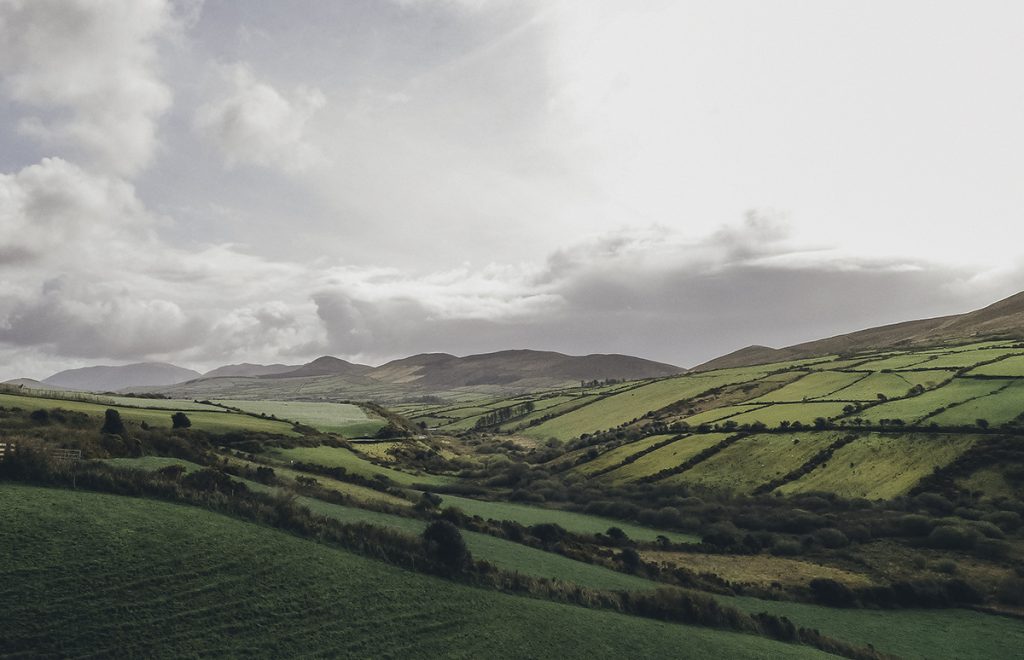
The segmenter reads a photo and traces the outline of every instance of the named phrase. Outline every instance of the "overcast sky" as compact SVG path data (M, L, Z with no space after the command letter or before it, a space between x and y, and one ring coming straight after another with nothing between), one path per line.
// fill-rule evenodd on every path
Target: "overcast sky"
M0 0L0 378L41 377L66 367L160 359L203 370L231 362L301 362L325 353L373 364L422 351L468 353L517 348L626 353L687 366L750 344L785 345L884 323L971 310L1024 288L1024 6L1021 2L570 0L350 0L344 1Z

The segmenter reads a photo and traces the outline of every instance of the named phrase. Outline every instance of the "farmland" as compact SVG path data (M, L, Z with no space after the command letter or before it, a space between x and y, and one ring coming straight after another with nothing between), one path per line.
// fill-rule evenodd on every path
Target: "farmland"
M597 654L702 657L722 653L738 658L785 654L789 657L817 657L821 653L752 636L669 624L475 589L437 578L423 576L273 530L197 509L140 499L1 484L5 514L0 520L0 544L13 550L0 568L5 609L0 628L6 654L30 651L35 655L109 655L161 657L201 654L290 656L315 648L325 655L400 655L404 657L435 657L454 654L477 657L550 656L590 658ZM459 634L444 622L459 622L457 630L473 629L474 635ZM64 533L56 538L46 531L60 528ZM131 593L131 608L123 606L126 593ZM403 622L381 628L380 621Z
M369 414L357 405L345 403L253 400L218 400L220 405L263 416L273 417L305 425L326 433L336 433L349 437L372 436L386 423L377 416Z

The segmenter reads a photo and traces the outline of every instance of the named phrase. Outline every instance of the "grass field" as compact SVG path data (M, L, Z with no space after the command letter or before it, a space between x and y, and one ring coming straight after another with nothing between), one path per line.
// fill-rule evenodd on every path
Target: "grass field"
M893 355L869 361L863 361L855 367L859 370L873 371L892 370L903 369L913 367L925 366L923 363L933 358L934 356L922 353Z
M678 401L691 398L712 388L744 380L740 375L714 375L686 376L658 381L611 396L522 431L524 435L544 439L551 437L567 440L585 433L608 429L642 416L651 411L660 409Z
M667 440L674 436L668 435L655 435L641 440L629 443L601 454L596 458L581 465L573 471L586 475L590 475L598 471L612 467L628 457L638 453Z
M822 417L827 419L841 415L846 404L840 402L808 402L804 403L782 403L753 409L749 412L743 413L729 417L725 422L735 422L739 425L760 422L770 427L777 427L782 421L797 422L806 425L813 423L816 418Z
M102 419L106 409L110 408L117 409L123 420L138 423L145 422L154 428L172 428L170 409L148 409L124 407L74 401L47 399L5 394L0 394L0 407L14 408L16 407L28 410L41 409L61 409L80 412ZM292 429L291 425L283 422L259 418L241 414L225 412L189 411L187 415L192 424L193 429L217 433L224 433L234 431L252 431L280 435L293 436L297 435Z
M983 419L993 426L999 425L1016 419L1024 413L1024 380L1011 382L1006 388L992 394L964 402L926 420L941 425L972 425L979 419Z
M988 615L963 609L933 610L891 610L835 609L800 603L761 600L747 597L717 597L720 601L751 613L764 612L788 617L806 627L816 628L825 634L862 644L873 644L878 650L904 658L915 659L955 658L959 660L992 660L998 658L1018 658L1024 645L1024 622L1007 617Z
M968 375L972 375L1018 377L1024 377L1024 355L1015 355L999 361L977 367L968 372Z
M976 441L976 436L910 434L894 435L870 433L837 450L828 462L794 482L781 486L778 491L787 494L805 492L826 491L850 498L889 499L905 493L924 477L932 473L934 468L946 465L972 446Z
M818 398L822 400L863 401L876 401L879 393L888 398L895 398L905 396L914 386L919 384L927 389L933 388L953 376L953 372L935 371L923 371L921 372L875 372L847 387L838 390L828 395Z
M121 396L106 396L103 398L110 399L111 403L120 406L150 408L163 409L173 411L200 411L223 412L223 408L214 405L201 403L186 399L155 399Z
M655 589L663 585L641 578L598 566L576 561L555 553L547 552L485 534L463 531L463 536L473 556L486 560L505 570L517 571L525 575L558 579L597 589L643 591ZM332 504L308 498L300 498L300 503L315 513L346 522L360 522L392 528L413 535L420 535L427 525L427 521Z
M327 402L273 401L220 400L218 403L256 414L263 414L309 426L323 432L340 434L347 437L362 437L371 436L386 424L384 420L374 415L370 415L357 405L351 404Z
M822 397L848 386L864 378L866 374L860 373L832 371L809 372L806 376L767 394L752 400L748 403L799 402Z
M782 476L800 467L815 454L825 448L840 436L836 433L802 433L798 434L758 434L743 438L690 469L666 479L663 483L698 485L714 490L730 491L736 494L748 494L760 485Z
M939 355L933 359L915 366L915 368L965 368L1008 355L1020 354L1020 350L1005 348L990 348L992 349L968 350Z
M427 474L417 475L376 465L357 455L348 449L341 447L319 446L315 447L301 447L286 449L275 449L269 452L271 457L290 462L301 462L333 468L338 467L345 468L348 472L371 478L381 474L400 486L410 486L414 484L439 485L452 483L454 478Z
M751 411L764 406L759 406L741 405L728 405L712 409L684 418L682 421L693 427L706 423L710 423L724 420L734 415ZM763 404L766 406L771 404Z
M663 470L675 467L704 450L717 444L729 436L728 434L709 433L689 436L650 453L629 464L603 475L601 479L617 483L627 482L655 474Z
M678 543L698 542L699 538L692 535L675 532L668 532L607 518L580 513L514 503L486 501L444 494L442 498L442 507L455 507L470 515L477 515L484 519L503 520L511 520L527 526L545 523L554 523L571 532L586 534L604 533L611 527L619 527L632 539L654 541L659 535L663 535Z
M900 419L909 424L922 419L937 409L977 397L987 395L1006 385L1008 381L960 378L956 378L941 387L910 398L883 403L866 409L852 415L876 423L882 419Z
M669 657L706 658L825 657L809 648L785 645L753 636L669 624L480 590L406 571L286 534L198 509L143 499L0 484L5 516L0 517L0 547L10 549L0 567L0 598L5 605L0 627L4 655L81 657L299 656L436 658L441 657L513 657L576 658Z
M675 567L683 567L698 574L713 573L726 580L740 584L750 584L768 588L774 583L805 588L814 578L827 578L836 580L851 587L867 587L875 584L872 580L861 574L804 560L764 555L731 555L657 551L645 551L641 553L646 560Z

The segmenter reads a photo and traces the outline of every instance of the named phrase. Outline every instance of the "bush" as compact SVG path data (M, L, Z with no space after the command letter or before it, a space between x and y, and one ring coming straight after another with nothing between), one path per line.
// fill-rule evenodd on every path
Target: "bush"
M974 547L978 539L978 533L968 528L954 525L948 525L935 528L929 535L927 539L928 545L934 548L956 550L968 550Z
M856 604L856 599L854 593L847 587L843 584L831 579L823 578L815 578L809 584L814 600L821 604L834 607L850 607Z
M426 527L422 536L425 551L427 555L442 567L450 571L458 571L469 563L471 556L459 529L446 520L436 520Z
M107 434L119 435L125 433L125 428L118 411L114 409L107 409L105 412L105 418L104 423L101 429L101 432Z
M172 429L183 429L191 427L191 421L184 412L176 412L171 415L172 425Z
M814 532L814 538L823 546L827 548L833 549L845 547L849 544L849 540L843 532L834 528L824 528Z

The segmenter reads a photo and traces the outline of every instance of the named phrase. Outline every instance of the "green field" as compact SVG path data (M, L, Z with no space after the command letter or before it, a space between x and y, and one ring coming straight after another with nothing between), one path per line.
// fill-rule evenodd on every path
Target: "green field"
M912 353L906 354L893 355L874 360L864 361L857 365L857 370L875 371L903 369L913 367L928 366L923 363L935 357L924 353Z
M688 543L700 541L698 537L678 532L668 532L607 518L580 513L514 503L486 501L444 494L442 498L442 507L455 507L470 515L477 515L484 519L503 520L511 520L527 526L545 523L554 523L571 532L583 534L605 533L610 527L619 527L632 539L653 541L661 534L677 543Z
M273 401L220 400L218 403L252 413L275 417L309 426L323 432L340 434L347 437L362 437L371 436L385 425L385 421L375 415L371 415L358 406L353 404L326 402Z
M173 411L200 411L223 412L223 408L209 404L201 403L186 399L155 399L121 396L104 396L105 399L109 399L111 404L120 406L162 409Z
M977 441L975 436L910 434L894 435L870 433L837 450L829 461L798 480L782 486L776 490L785 494L822 491L835 493L847 498L888 499L904 494L937 467L945 466L971 447Z
M579 466L575 471L586 475L590 475L598 471L612 467L628 457L647 449L672 437L671 435L655 435L641 440L629 443L606 452L594 459Z
M755 403L798 402L823 397L852 384L864 378L866 374L850 372L828 371L810 372L805 376L791 383L769 393L748 402Z
M751 411L762 406L754 406L742 404L736 405L728 405L712 409L684 418L682 421L688 424L692 427L700 426L702 424L724 420L734 415Z
M0 630L5 655L80 657L299 656L436 658L529 657L575 658L672 657L705 658L825 657L813 649L783 644L748 635L664 623L481 590L406 571L277 531L201 510L144 499L0 484L5 516L0 517L0 546L9 549L0 567L0 597L5 605Z
M977 375L986 376L1024 377L1024 355L1014 355L1004 359L972 369L967 375L973 376Z
M785 475L803 465L814 455L839 438L839 433L800 433L796 434L758 434L743 438L688 470L670 477L661 483L698 485L713 490L730 491L736 494L749 494L758 486Z
M1024 413L1024 380L1011 382L1006 388L992 394L964 402L926 420L941 425L972 425L979 419L983 419L993 426L999 425L1016 419Z
M821 417L827 419L836 417L843 413L844 403L840 402L808 402L806 403L782 403L760 408L752 408L750 412L743 413L729 417L725 422L734 422L740 425L760 422L769 427L775 427L785 421L792 422L799 422L804 425L812 424L816 418Z
M824 634L865 645L870 644L880 651L908 659L953 658L960 660L987 660L1019 657L1024 644L1024 622L1008 617L989 615L962 609L919 610L915 609L896 610L836 609L801 603L762 600L748 597L716 597L723 603L751 613L765 612L788 617L804 626L818 629Z
M939 355L933 359L915 366L919 368L966 368L986 361L993 360L1008 355L1020 354L1019 350L1004 348L996 349L967 350Z
M704 450L717 444L728 437L728 434L710 433L689 436L648 454L627 465L603 475L602 479L617 483L631 481L658 473L663 470L675 467Z
M371 478L381 475L402 486L410 486L415 484L440 485L452 483L455 478L427 474L417 475L376 465L359 456L352 451L342 447L319 446L315 447L300 447L285 449L274 449L270 453L274 458L289 462L301 462L333 468L339 467L344 468L349 472Z
M463 531L463 536L474 557L486 560L503 569L537 577L555 578L595 589L642 591L655 589L663 585L606 568L573 560L558 554L544 551L485 534ZM342 506L308 498L300 498L300 503L315 513L350 523L361 522L391 528L413 535L420 535L427 525L426 521L351 507Z
M875 372L851 385L819 398L825 400L862 401L876 401L879 393L888 398L895 398L905 396L915 385L920 385L926 389L932 389L953 376L953 371L922 371L920 372Z
M172 428L171 410L163 409L149 409L114 406L84 402L27 397L18 395L0 394L0 407L28 409L61 409L84 413L102 419L106 409L113 408L118 411L123 420L138 423L145 422L154 428ZM192 424L193 429L217 433L225 433L233 431L250 431L289 436L297 435L288 423L254 417L247 415L225 412L189 411L187 415Z
M920 420L940 408L981 396L985 396L1007 385L1009 381L978 379L956 378L939 388L914 397L883 403L866 409L852 415L850 417L860 417L877 424L881 419L899 419L909 424Z
M542 439L553 437L566 441L582 434L609 429L643 416L648 412L663 408L673 403L693 397L715 387L737 382L743 382L743 377L732 374L714 375L683 376L658 381L611 396L533 427L523 430L523 434Z

